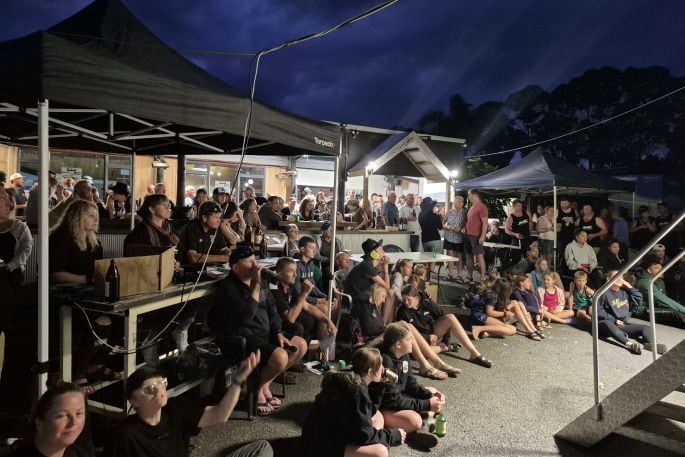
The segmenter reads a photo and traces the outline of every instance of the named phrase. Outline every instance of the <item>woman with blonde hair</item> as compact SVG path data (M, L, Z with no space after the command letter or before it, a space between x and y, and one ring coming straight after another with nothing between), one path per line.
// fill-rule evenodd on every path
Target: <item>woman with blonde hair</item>
M405 442L406 432L402 429L397 428L389 429L384 427L384 418L370 398L368 388L369 384L382 381L384 369L380 352L375 348L361 348L354 352L351 359L352 372L330 372L322 379L322 390L317 396L302 427L301 456L358 457L387 457L389 446L397 446Z
M98 209L94 203L84 200L76 200L69 205L57 226L50 234L49 244L50 274L50 282L54 284L69 284L94 285L95 261L103 258L103 249L96 235L99 225ZM73 359L73 372L78 386L83 386L86 393L92 392L92 388L86 387L89 382L116 380L121 379L119 374L101 365L88 366L98 350L93 334L81 313L75 313L76 327L80 328L82 337L75 349ZM111 319L104 314L90 317L95 333L105 341L111 332ZM54 307L51 312L56 314L59 307Z

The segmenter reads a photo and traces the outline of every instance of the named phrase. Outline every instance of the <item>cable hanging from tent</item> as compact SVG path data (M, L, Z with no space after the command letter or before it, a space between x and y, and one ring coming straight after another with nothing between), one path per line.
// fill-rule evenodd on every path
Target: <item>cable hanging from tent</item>
M577 129L555 137L530 144L497 152L480 154L469 156L467 159L491 156L514 152L552 142L581 132L606 123L628 114L639 110L649 105L666 98L685 89L685 85L659 97L644 103L638 106L590 125Z
M326 30L288 41L278 46L261 51L254 56L251 67L255 73L250 75L250 99L245 124L240 158L231 187L230 194L233 196L244 161L250 136L250 129L258 71L261 57L285 48L316 38L321 37L350 24L357 22L374 14L398 2L400 0L389 0L356 16ZM197 277L186 299L182 305L165 327L160 330L154 337L146 339L148 341L155 342L164 334L186 307L201 278L217 235L222 236L217 228L215 234L210 236L210 243L203 257L202 265L199 269ZM99 342L103 342L91 326L91 331ZM222 211L222 221L228 206L227 205ZM110 347L110 349L118 351L118 348ZM133 349L137 351L144 346ZM145 343L149 345L153 343Z

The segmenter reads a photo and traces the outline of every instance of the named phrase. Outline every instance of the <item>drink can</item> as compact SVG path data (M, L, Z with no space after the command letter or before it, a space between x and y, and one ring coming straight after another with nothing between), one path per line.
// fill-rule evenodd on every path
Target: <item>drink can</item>
M345 370L347 369L347 365L346 361L341 359L341 360L338 361L338 367L340 371Z

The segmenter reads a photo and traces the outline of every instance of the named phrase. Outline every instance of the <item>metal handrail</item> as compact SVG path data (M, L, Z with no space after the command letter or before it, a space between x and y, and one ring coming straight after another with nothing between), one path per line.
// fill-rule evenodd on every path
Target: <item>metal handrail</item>
M652 248L685 219L685 211L658 234L631 260L622 267L613 278L609 280L596 291L593 297L592 304L592 326L593 348L593 365L595 412L595 420L602 420L602 411L600 395L599 378L599 323L597 313L599 298L620 278L632 268L639 263L642 258L652 250ZM652 313L649 319L655 319Z
M677 264L685 255L685 250L683 250L675 256L668 264L664 266L660 272L650 279L648 293L649 291L649 306L650 322L653 340L653 346L652 351L653 361L656 361L657 357L657 349L656 351L657 344L656 329L655 314L654 291L654 285L657 280L664 275L664 273Z

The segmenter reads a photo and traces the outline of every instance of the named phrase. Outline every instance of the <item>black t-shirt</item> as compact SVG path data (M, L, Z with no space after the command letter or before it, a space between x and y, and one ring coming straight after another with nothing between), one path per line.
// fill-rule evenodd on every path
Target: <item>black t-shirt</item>
M281 315L297 304L298 296L295 292L294 287L289 287L287 293L279 283L276 289L271 289L270 291L273 296L278 314Z
M187 256L187 252L192 250L198 253L206 254L211 243L212 238L216 238L208 255L217 255L221 254L221 250L227 247L224 239L220 232L212 229L205 231L201 220L194 220L185 226L181 235L181 239L179 248L181 263L193 263ZM214 236L216 232L218 236Z
M526 237L530 236L530 232L529 217L525 210L521 217L511 214L512 220L512 224L511 231L515 233L520 234Z
M15 249L17 240L9 229L6 232L0 233L0 257L5 263L9 263L14 257L15 253Z
M421 230L421 242L426 243L432 241L440 240L441 238L439 231L442 227L442 217L435 213L431 210L422 210L418 217Z
M576 228L575 224L578 218L577 218L575 210L570 207L568 213L561 209L558 210L556 221L560 226L559 237L562 237L564 239L573 240L574 234Z
M198 434L200 430L198 424L204 412L204 408L187 399L178 397L169 399L167 405L162 409L160 422L156 426L152 426L144 422L136 415L130 416L121 423L109 446L107 447L105 455L109 457L189 457L189 438Z
M262 223L266 226L267 230L275 230L279 228L279 224L282 220L282 216L276 212L268 204L259 209L259 216Z
M65 450L63 457L95 457L95 449L91 438L91 434L88 420L87 418L83 430L74 443ZM32 440L27 439L23 441L14 453L8 454L13 457L45 457L35 446Z
M76 275L90 275L94 274L94 262L103 258L103 249L99 242L94 249L88 249L81 251L66 228L62 227L51 234L49 240L49 256L50 260L49 269L51 273L64 271Z
M373 266L372 259L365 256L364 260L351 269L343 283L344 292L351 295L354 301L366 303L369 299L371 288L375 282L373 278L379 274L378 270Z

